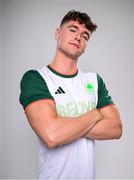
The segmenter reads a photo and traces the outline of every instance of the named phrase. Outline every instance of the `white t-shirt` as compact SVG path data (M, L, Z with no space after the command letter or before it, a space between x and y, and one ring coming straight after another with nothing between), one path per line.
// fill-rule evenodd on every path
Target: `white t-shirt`
M25 73L22 79L21 84L21 90L20 101L24 108L30 103L37 100L45 98L50 98L54 100L56 104L57 112L63 116L68 117L75 117L85 113L95 108L99 108L109 104L113 103L110 96L109 97L108 92L102 79L98 74L94 73L85 73L79 70L76 74L72 75L63 75L55 71L49 66L48 66L38 70L32 70ZM73 179L94 179L95 175L94 145L94 141L83 137L78 140L72 142L65 145L50 149L43 143L39 140L39 179Z

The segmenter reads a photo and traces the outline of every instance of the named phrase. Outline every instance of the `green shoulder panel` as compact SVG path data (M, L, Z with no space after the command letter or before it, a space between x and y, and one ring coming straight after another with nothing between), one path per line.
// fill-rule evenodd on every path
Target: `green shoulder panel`
M108 91L104 82L102 78L97 74L98 88L98 99L97 108L100 108L105 106L109 104L113 104L113 102L111 98L108 93Z
M39 73L38 71L34 70L29 70L31 71L27 71L23 76L21 80L20 86L21 92L20 91L20 96L19 100L20 102L23 106L24 109L28 104L30 104L32 102L37 101L35 100L46 99L54 99L50 93L46 83L45 81Z

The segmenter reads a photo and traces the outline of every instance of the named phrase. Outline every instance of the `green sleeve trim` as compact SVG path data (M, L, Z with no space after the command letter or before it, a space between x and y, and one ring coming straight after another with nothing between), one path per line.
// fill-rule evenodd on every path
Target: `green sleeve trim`
M34 70L29 70L31 71L27 71L23 76L21 80L20 87L21 91L20 95L19 100L23 107L24 108L29 104L32 102L42 99L54 99L52 95L51 95L46 83L42 76L40 75L38 71Z
M108 93L108 91L104 82L102 78L97 74L98 88L98 99L97 108L100 108L110 104L113 104L113 102L111 98Z

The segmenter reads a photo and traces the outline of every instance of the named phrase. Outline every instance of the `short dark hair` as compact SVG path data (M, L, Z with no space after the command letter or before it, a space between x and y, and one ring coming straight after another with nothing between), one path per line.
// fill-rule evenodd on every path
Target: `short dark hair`
M91 33L95 31L96 31L97 25L93 23L90 17L85 13L73 10L72 10L68 12L63 18L60 25L61 26L65 23L71 20L77 21L81 24L85 24L86 28L90 31L91 31Z

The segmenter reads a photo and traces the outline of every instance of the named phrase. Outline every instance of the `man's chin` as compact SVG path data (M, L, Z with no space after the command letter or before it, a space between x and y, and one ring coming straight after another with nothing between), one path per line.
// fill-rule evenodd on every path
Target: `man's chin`
M62 49L62 53L67 57L71 59L77 60L83 53L84 52L74 51L67 51Z
M84 53L68 53L68 57L72 59L76 60Z

